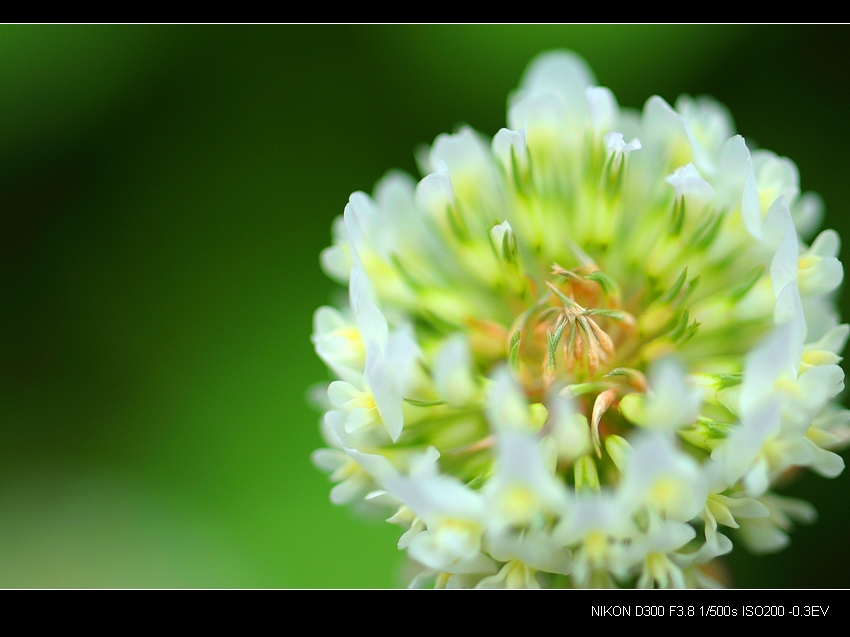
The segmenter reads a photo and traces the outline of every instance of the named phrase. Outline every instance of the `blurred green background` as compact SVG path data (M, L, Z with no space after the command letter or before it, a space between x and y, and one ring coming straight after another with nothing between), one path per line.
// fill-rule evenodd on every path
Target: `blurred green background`
M7 26L0 28L0 428L0 587L387 587L400 585L403 557L394 546L401 529L378 521L364 521L328 502L330 483L308 460L320 441L318 419L304 398L309 384L329 378L309 340L313 310L333 298L334 286L319 270L318 252L330 242L330 225L353 190L369 190L388 168L415 171L414 148L463 121L491 136L505 123L505 98L534 54L552 47L570 48L582 54L623 105L637 107L656 92L672 102L680 93L711 94L729 106L741 134L791 159L800 167L803 189L820 192L826 201L827 225L850 237L850 160L848 28L796 26L332 26ZM783 491L812 501L820 513L819 523L794 531L790 548L774 556L755 558L738 546L729 559L737 585L751 587L850 587L850 476L849 472L833 481L807 475Z

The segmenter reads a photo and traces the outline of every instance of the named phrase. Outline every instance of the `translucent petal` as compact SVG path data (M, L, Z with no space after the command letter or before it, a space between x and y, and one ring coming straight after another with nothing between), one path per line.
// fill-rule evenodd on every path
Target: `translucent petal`
M850 325L846 324L841 324L833 328L817 341L806 345L806 349L823 350L837 354L841 354L846 346L847 340L850 335Z
M603 87L588 87L585 91L588 105L589 116L591 127L597 134L604 134L611 130L618 118L618 107L616 99L610 89Z
M525 128L515 131L502 127L494 137L491 146L493 154L507 171L512 175L513 167L514 160L520 168L526 168L528 163Z
M743 138L739 135L735 135L724 142L718 152L716 174L713 181L717 194L717 205L734 212L741 208L745 182L750 174L754 182L755 178L749 151Z
M442 172L436 172L426 175L417 185L415 191L415 200L418 207L423 210L438 218L443 217L446 207L453 204L454 197L451 180L446 170Z
M567 108L567 113L573 116L586 114L585 88L596 84L593 73L583 59L574 53L562 50L547 52L537 56L529 65L521 81L522 92L535 93L550 93L558 96Z
M843 458L839 455L835 453L822 448L810 442L814 456L811 467L814 471L827 478L835 478L843 472L845 465Z
M801 268L799 272L799 287L802 295L813 296L823 295L833 291L840 286L843 280L843 265L836 257L810 257L806 255L801 260Z
M521 389L513 379L508 369L503 367L494 373L492 383L487 394L487 414L491 427L496 431L508 431L512 430L527 431L535 429L531 416L527 399Z
M634 510L644 503L672 520L686 521L691 519L703 509L708 493L708 483L706 477L692 458L676 449L670 437L663 432L644 434L636 438L627 462L627 468L620 491L621 505L626 510Z
M381 350L386 346L388 334L388 328L386 319L374 302L375 295L371 283L365 273L360 267L354 266L351 272L351 279L349 285L350 301L360 335L364 344L369 347L372 342Z
M683 197L692 198L702 201L706 201L714 199L716 193L714 189L701 175L693 163L688 163L687 165L676 169L674 173L668 176L665 181L673 187L676 193L677 200Z
M774 294L778 297L781 291L791 282L797 280L798 270L798 240L788 207L783 197L779 198L771 207L765 220L765 237L771 244L776 246L776 252L771 262L770 273Z
M799 234L803 239L807 239L815 234L822 221L824 205L821 197L815 193L807 192L802 195L792 206L792 215Z
M697 418L703 395L699 389L688 384L684 367L675 358L667 357L653 363L649 370L649 384L652 392L647 401L646 426L653 428L676 428L693 423Z
M330 473L335 471L349 460L344 453L334 449L323 449L314 450L311 456L312 463L322 470Z

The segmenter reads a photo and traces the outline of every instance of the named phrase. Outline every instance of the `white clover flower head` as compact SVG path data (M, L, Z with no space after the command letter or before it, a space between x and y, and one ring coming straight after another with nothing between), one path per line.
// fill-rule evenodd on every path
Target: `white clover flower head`
M850 328L839 323L834 297L843 277L838 234L826 229L809 245L822 211L817 196L800 192L798 168L789 160L766 151L751 152L726 109L709 98L681 97L674 107L654 96L639 113L624 109L575 54L555 50L535 58L509 102L508 124L489 141L469 127L439 138L418 158L425 174L419 182L393 171L376 186L374 196L353 194L320 261L330 277L349 287L349 306L316 311L313 343L333 374L322 429L329 448L315 452L313 461L333 479L332 501L388 506L389 521L405 528L398 545L421 568L412 585L455 587L716 586L710 563L740 543L756 551L774 551L788 543L793 521L812 521L812 507L777 495L773 488L790 470L805 466L828 478L840 474L845 464L835 452L850 443L850 413L835 401L844 384L841 356Z

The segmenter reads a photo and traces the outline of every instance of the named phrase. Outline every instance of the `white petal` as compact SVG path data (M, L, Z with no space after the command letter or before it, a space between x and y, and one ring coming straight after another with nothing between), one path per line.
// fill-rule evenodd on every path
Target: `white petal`
M455 572L452 567L459 562L473 558L480 553L480 537L477 541L471 537L465 535L455 534L449 537L438 537L435 532L429 530L417 534L410 542L408 551L410 556L428 567L442 571Z
M506 261L514 261L516 257L517 247L516 235L508 221L504 221L496 225L491 229L490 234L493 246L497 253Z
M366 492L369 487L369 483L364 474L359 474L339 483L332 488L330 492L330 499L333 504L340 505L347 504Z
M473 374L473 363L468 341L464 335L456 334L445 340L437 353L433 369L433 375L439 396L451 405L466 405L473 401L477 393L477 387Z
M664 100L658 96L653 96L646 103L642 112L641 125L641 139L646 149L646 153L641 153L641 160L650 164L647 168L655 174L664 164L668 170L675 167L684 165L691 161L693 154L684 124L679 114Z
M441 218L445 213L446 207L453 204L454 197L451 180L447 171L435 172L427 175L417 184L414 195L417 206L422 210L437 218Z
M741 525L739 532L744 542L751 551L759 554L763 554L776 552L784 548L791 541L786 533L774 525L771 521L764 519L748 520Z
M821 475L828 478L835 478L843 472L845 465L843 458L839 455L833 452L823 449L809 441L814 454L814 458L810 466L815 471Z
M393 224L385 216L373 200L366 194L362 192L355 192L351 196L344 212L344 223L351 243L361 256L364 249L373 249L383 258L387 257L395 242Z
M489 149L479 135L468 126L464 126L457 133L452 135L442 134L437 137L431 149L430 160L432 166L446 166L454 188L457 192L457 182L466 179L472 179L478 182L478 186L485 190L495 185L496 178Z
M403 404L404 394L418 356L418 348L413 340L406 332L401 330L394 333L388 342L386 357L382 354L375 343L371 343L367 352L366 378L382 421L392 440L397 441L404 425Z
M354 386L347 382L341 381L334 381L328 386L327 391L328 397L332 405L338 409L342 409L347 402L358 397L361 393Z
M734 134L734 127L731 116L727 108L713 99L706 97L693 98L683 95L676 100L676 110L680 113L685 124L691 144L693 148L695 161L700 169L711 175L714 171L717 154L722 144Z
M770 268L771 282L774 293L777 297L787 284L797 280L798 270L798 240L787 204L783 198L779 198L771 207L765 220L764 230L767 241L776 246L776 252L772 260Z
M782 514L786 515L793 520L800 523L810 524L817 520L817 512L814 506L810 503L804 500L798 498L782 497L772 494L769 500L770 505L780 510Z
M591 452L592 446L589 425L586 417L576 411L575 406L567 399L557 394L546 401L549 409L549 423L551 427L552 435L558 445L558 456L569 461L574 461Z
M673 174L666 177L665 181L673 187L676 192L677 199L684 197L693 198L702 201L706 201L714 199L715 195L715 190L701 175L693 163L688 163L687 165L676 169Z
M794 222L799 234L802 238L807 239L813 235L822 222L824 205L820 196L815 193L807 192L797 199L792 208L792 215Z
M569 113L573 114L586 112L585 88L597 84L592 72L584 60L571 51L550 51L537 56L529 65L521 81L521 91L528 93L550 93L558 96L567 107Z
M371 283L363 270L357 266L353 266L351 273L351 279L349 284L350 302L361 337L367 348L374 342L381 351L386 347L388 331L387 321L373 300L375 296Z
M326 472L331 473L335 471L348 461L348 457L341 451L334 449L321 448L314 451L311 456L311 460L316 467Z
M723 143L718 153L717 164L717 171L714 179L714 183L717 193L717 200L718 206L732 210L736 210L741 207L744 190L744 185L748 175L752 174L753 184L755 179L749 151L743 138L739 135L735 135Z
M803 308L805 319L806 331L807 339L812 340L819 339L840 323L838 311L834 302L830 298L823 296L807 297L803 300Z
M827 294L840 286L843 280L843 265L836 257L809 258L805 255L800 261L801 268L799 272L799 283L801 294L808 296L817 296Z
M380 208L385 211L392 211L396 214L401 214L405 216L416 213L413 200L413 196L416 183L410 175L398 170L391 170L375 184L374 198Z
M616 99L610 89L603 87L588 87L585 92L588 106L590 123L592 128L597 134L606 132L611 130L615 123L618 117L618 107Z
M823 350L838 354L844 351L850 332L850 325L846 324L841 324L833 328L816 342L806 345L806 349Z
M314 332L311 339L320 358L341 378L353 384L362 383L362 373L365 362L365 351L360 333L351 321L347 319L335 308L323 306L316 311L313 317Z
M555 95L547 93L533 93L524 95L516 99L509 110L508 124L510 128L515 130L524 129L528 138L538 140L543 135L555 130L560 131L567 118L564 105Z
M716 497L721 499L731 511L732 515L736 518L757 518L766 517L770 514L768 508L762 503L756 499L743 497L728 497L720 495Z
M409 463L410 475L413 478L436 478L439 474L438 461L441 455L438 449L430 445L425 452L412 458Z
M494 431L527 431L534 428L528 403L524 394L512 377L509 370L505 367L501 367L493 374L493 381L487 393L487 409L488 421Z
M753 466L743 477L742 482L746 495L757 497L765 493L769 486L769 469L767 461L763 458L759 458Z
M711 457L719 465L725 485L733 485L751 470L753 463L757 461L766 440L778 434L780 428L779 413L779 406L776 401L770 401L758 408L748 412L739 426L734 429L727 439L712 452Z
M349 323L335 307L323 306L316 310L313 317L313 324L314 334L323 334L332 332L340 328L349 327Z
M597 492L587 491L570 499L568 503L568 509L553 533L554 537L565 546L571 546L582 540L589 533L597 531L607 536L618 538L630 537L636 530L632 523L629 510L620 505L620 499L605 491Z
M762 240L764 234L763 229L764 222L757 181L754 169L750 157L747 160L748 165L743 187L741 202L741 215L744 225L750 234L758 240Z
M512 171L512 156L520 168L527 168L528 160L526 142L526 133L524 128L517 131L515 131L502 127L494 137L491 146L493 154L507 171Z
M499 561L506 562L513 560L518 560L534 569L552 573L569 574L571 567L571 554L569 550L562 547L549 536L543 533L526 533L521 537L500 535L489 537L486 547L489 554Z
M820 233L812 244L808 252L813 255L824 257L837 257L840 251L841 244L839 235L833 230L829 229Z
M496 475L487 486L487 491L494 510L498 508L498 504L513 487L517 486L528 491L535 499L540 501L549 512L557 512L564 506L566 499L566 491L563 486L548 469L537 439L533 434L514 431L503 431L498 436L498 469Z
M759 415L766 404L776 400L776 385L779 380L794 382L800 358L796 358L796 348L802 349L802 343L796 346L796 331L794 323L789 321L778 326L747 355L744 365L744 375L741 387L740 400L740 414L745 422Z
M352 262L351 253L347 246L335 245L322 250L320 254L320 264L323 271L330 277L336 281L343 284L349 279Z
M649 370L649 385L652 392L648 397L646 415L648 428L676 428L691 424L696 420L702 401L702 393L700 389L689 385L686 381L685 369L675 358L667 357L652 364Z
M697 515L704 507L708 492L707 478L693 459L675 448L670 438L665 433L653 432L636 437L632 451L629 455L623 484L620 492L621 504L626 510L633 510L644 503L672 520L687 521Z
M636 138L627 144L624 140L623 134L618 132L613 131L608 133L604 137L604 142L607 150L614 155L627 154L634 150L638 150L642 148L641 142Z
M753 164L757 178L761 209L766 210L780 197L784 197L790 205L794 203L799 195L799 173L795 164L786 157L778 157L773 151L759 150L752 153Z
M801 374L796 384L796 389L793 399L783 412L783 421L790 425L802 434L817 414L829 401L844 389L844 373L841 367L837 365L821 365L807 370Z

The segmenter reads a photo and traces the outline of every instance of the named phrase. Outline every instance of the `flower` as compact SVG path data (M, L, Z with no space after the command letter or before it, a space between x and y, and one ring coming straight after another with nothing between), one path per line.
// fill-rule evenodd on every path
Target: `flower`
M725 108L708 98L681 97L673 108L659 97L650 97L641 113L621 108L577 55L556 50L534 59L509 103L508 124L489 141L468 127L438 138L420 160L426 175L419 181L392 171L376 186L373 196L355 192L333 228L334 242L320 257L326 273L349 289L349 306L317 310L313 340L318 354L338 378L328 386L329 407L321 426L329 448L316 451L314 461L338 483L331 493L335 503L358 502L389 509L390 521L406 528L398 544L421 569L413 585L498 587L715 586L710 563L740 542L757 551L772 551L786 544L792 520L811 520L810 506L772 492L777 480L800 466L834 478L845 466L835 451L850 443L850 412L835 402L845 376L838 364L850 327L840 324L833 298L843 276L837 234L827 229L806 245L820 213L817 197L800 193L797 169L789 159L748 147Z

